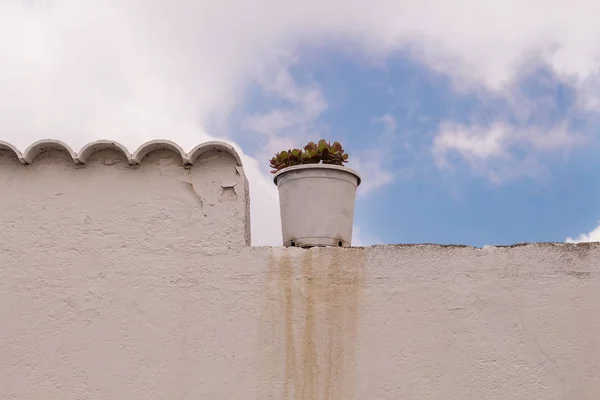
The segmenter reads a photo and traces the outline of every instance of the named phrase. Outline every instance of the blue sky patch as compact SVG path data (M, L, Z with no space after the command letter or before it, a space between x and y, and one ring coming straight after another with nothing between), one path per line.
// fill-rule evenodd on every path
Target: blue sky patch
M467 125L475 123L484 125L501 120L518 130L538 125L543 130L565 120L574 131L588 131L592 116L576 111L574 90L558 79L549 68L540 67L532 69L511 86L512 98L484 91L458 94L447 78L424 67L402 54L389 58L384 67L368 64L344 54L321 53L293 66L291 74L299 86L318 85L328 107L302 128L304 136L313 129L318 140L323 133L328 139L342 141L351 157L357 153L367 161L384 157L382 164L393 176L393 181L357 199L356 221L364 235L386 243L458 243L478 246L536 241L564 241L565 237L593 229L593 222L600 219L600 207L595 200L599 198L600 184L595 177L598 168L597 143L575 148L566 155L537 153L530 147L516 145L507 149L513 162L525 164L532 161L543 172L539 177L527 175L499 183L490 182L476 171L460 154L449 152L447 160L452 167L451 173L437 166L431 152L433 140L443 122ZM295 105L263 91L258 84L249 88L249 99L245 107L246 115L287 107L293 109ZM237 115L232 122L236 128L234 138L251 154L257 154L270 138L242 128L243 115ZM380 118L385 115L393 117L392 133ZM293 138L295 126L281 135ZM511 101L521 104L528 109L515 108ZM305 143L299 136L297 146ZM501 168L503 160L493 163Z

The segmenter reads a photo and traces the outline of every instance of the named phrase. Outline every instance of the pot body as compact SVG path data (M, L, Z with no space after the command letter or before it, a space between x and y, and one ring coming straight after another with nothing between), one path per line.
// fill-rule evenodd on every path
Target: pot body
M346 167L326 164L305 164L284 168L275 174L274 181L278 188L279 194L283 241L285 247L293 246L298 247L326 246L351 247L356 194L356 190L360 183L361 179L358 173Z

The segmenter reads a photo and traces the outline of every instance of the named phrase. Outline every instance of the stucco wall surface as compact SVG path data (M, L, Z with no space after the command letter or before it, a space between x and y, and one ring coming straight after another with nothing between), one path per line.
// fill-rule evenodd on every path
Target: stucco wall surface
M2 232L0 243L0 399L280 399L383 400L412 399L592 400L600 397L600 244L545 244L477 249L466 247L426 245L392 245L344 249L336 248L290 249L247 246L247 183L234 155L209 151L186 167L171 150L156 149L136 163L112 150L96 152L80 166L64 151L46 151L30 163L9 152L0 153L0 196Z
M116 255L123 251L123 262L135 254L130 250L140 246L149 249L158 247L171 248L183 252L195 251L198 247L238 247L250 244L249 202L247 182L237 153L226 145L214 142L199 147L188 156L174 144L166 141L148 142L131 155L119 143L107 142L91 143L76 154L64 144L54 141L43 141L33 145L21 155L17 150L4 148L0 141L0 201L3 229L0 251L16 257L20 251L34 252L40 248L47 255L60 251L76 252L87 250L97 253L109 249Z

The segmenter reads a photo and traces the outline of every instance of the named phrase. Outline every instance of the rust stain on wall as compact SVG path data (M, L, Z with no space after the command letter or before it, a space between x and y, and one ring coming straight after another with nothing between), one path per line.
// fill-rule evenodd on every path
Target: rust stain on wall
M354 393L356 381L356 348L358 344L358 333L360 309L364 279L364 253L360 250L350 250L336 254L334 253L328 263L327 276L321 289L321 299L325 313L326 342L327 370L321 398L331 400L354 398Z
M294 333L294 300L293 270L289 259L284 255L279 262L280 266L279 279L284 283L283 288L283 302L285 306L284 311L284 322L285 342L284 346L285 352L285 367L284 390L284 399L292 399L291 395L291 391L296 380L297 372L296 351Z
M278 293L281 289L280 282L277 278L278 274L276 270L276 260L270 253L269 255L264 288L264 306L259 323L259 335L260 339L258 353L261 357L260 362L260 381L258 385L257 399L275 400L274 392L277 378L277 371L279 367L276 362L275 352L278 350L278 338L280 333L276 331L274 323L277 319L276 315L279 313L278 304Z
M304 326L303 345L301 361L302 371L302 393L296 398L311 400L317 400L318 377L319 371L316 344L316 307L318 307L317 300L315 293L317 282L313 273L312 256L312 252L306 251L302 260L301 271L303 275L301 283L304 283L304 300L305 304L304 317Z
M309 250L275 250L271 252L265 284L265 306L261 323L261 354L264 354L259 398L294 400L353 400L356 381L356 358L357 340L364 276L364 253L362 249L313 249Z

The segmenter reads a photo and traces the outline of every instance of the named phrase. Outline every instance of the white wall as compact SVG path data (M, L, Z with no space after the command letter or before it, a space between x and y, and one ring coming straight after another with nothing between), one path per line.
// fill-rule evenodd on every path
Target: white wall
M600 246L596 244L547 244L481 249L448 246L391 245L362 248L293 249L249 247L247 184L235 155L226 151L205 153L188 168L181 167L181 157L169 150L155 150L137 164L114 150L104 150L77 166L66 152L48 151L23 166L12 153L0 151L0 196L2 232L0 243L0 399L423 399L597 399L600 392Z

